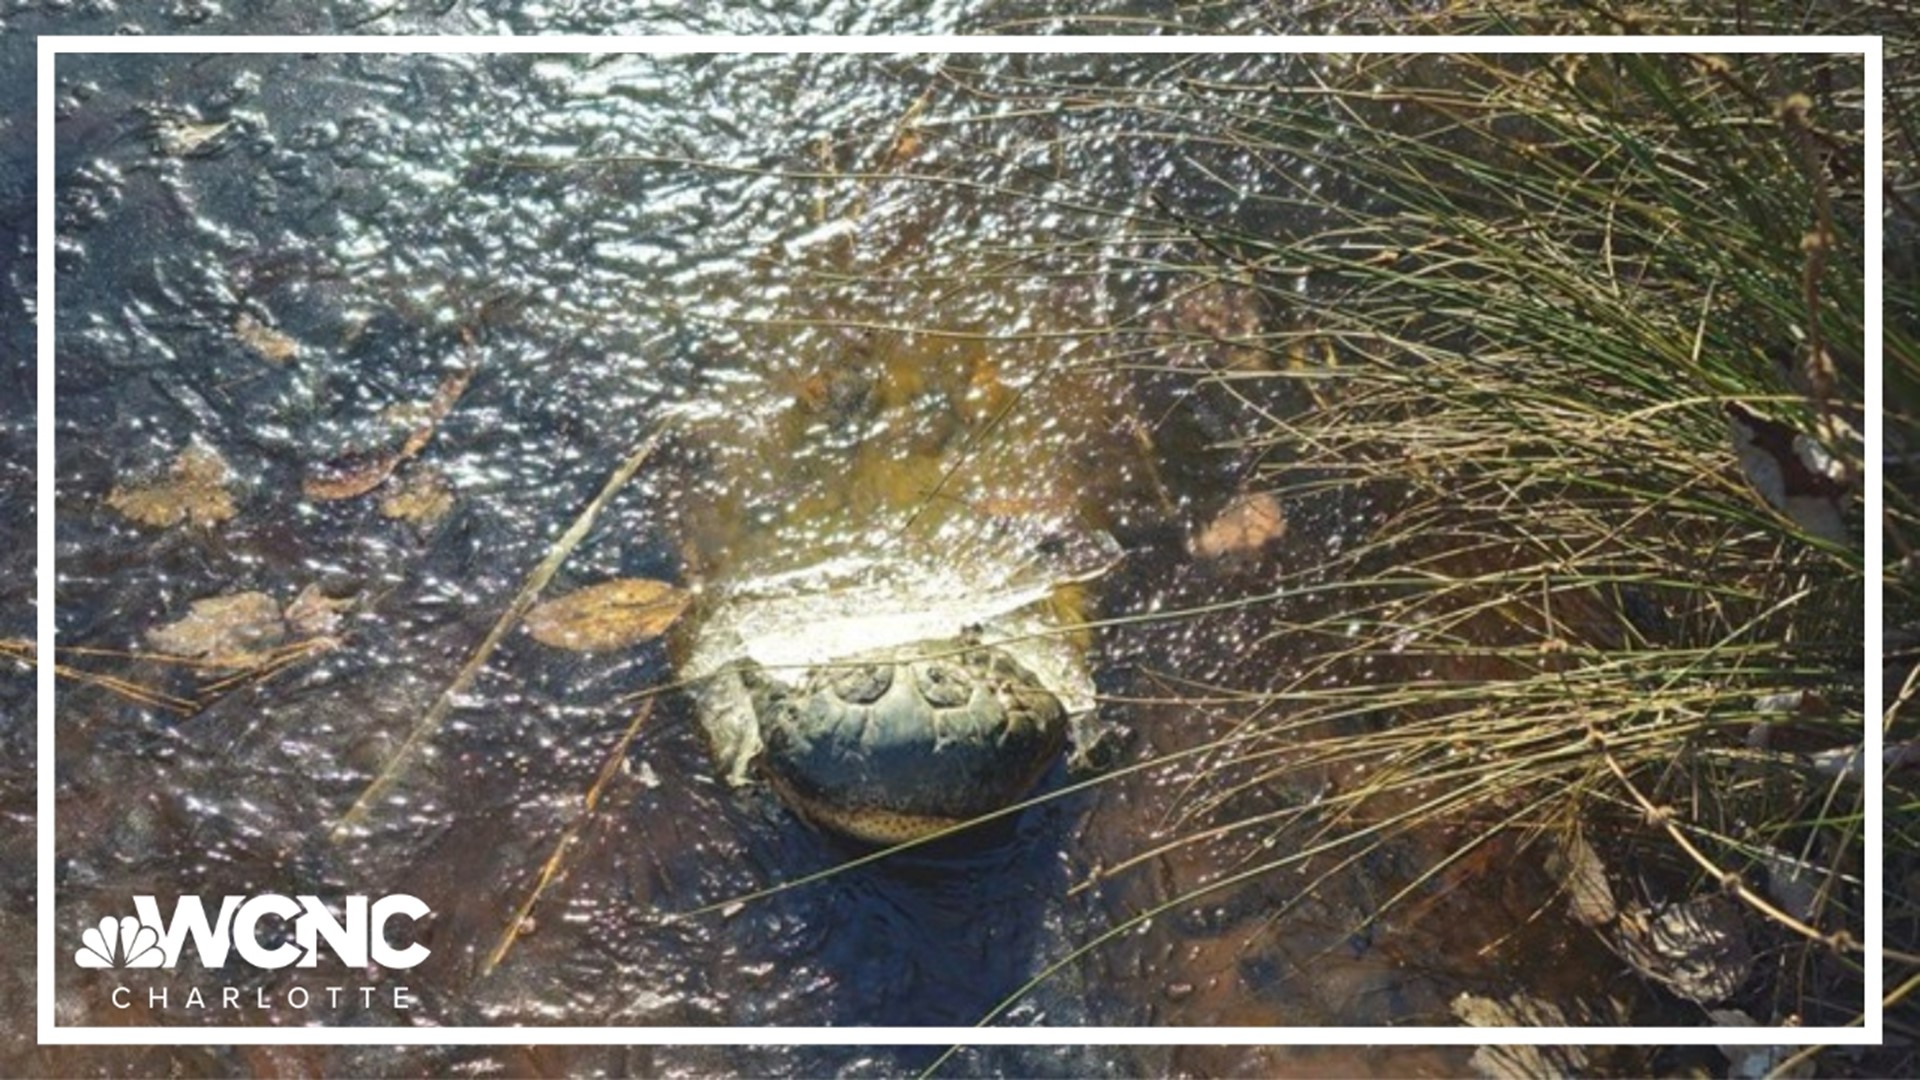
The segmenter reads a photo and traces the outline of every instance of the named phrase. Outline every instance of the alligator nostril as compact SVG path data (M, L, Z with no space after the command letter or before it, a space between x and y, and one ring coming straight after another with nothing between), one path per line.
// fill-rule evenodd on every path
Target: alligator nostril
M928 703L938 708L956 708L966 704L972 696L972 689L963 673L956 668L943 662L925 662L914 666L914 676L917 690Z
M893 666L889 664L873 664L847 668L834 669L827 679L834 693L848 702L865 705L878 701L890 689L893 679Z

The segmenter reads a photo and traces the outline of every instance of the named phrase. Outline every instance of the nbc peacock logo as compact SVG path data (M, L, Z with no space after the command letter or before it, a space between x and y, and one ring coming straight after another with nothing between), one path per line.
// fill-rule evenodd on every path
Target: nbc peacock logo
M74 958L78 967L92 969L176 968L189 944L205 968L222 968L231 956L250 966L270 970L293 966L312 968L319 963L323 946L349 969L374 965L392 970L412 969L429 955L428 948L417 942L398 946L389 941L389 924L423 920L432 914L425 903L412 896L398 893L381 897L345 896L329 902L316 895L222 896L214 912L197 896L178 897L171 919L163 914L155 896L134 896L135 916L105 917L83 931ZM263 942L260 932L270 920L281 928Z
M83 932L81 947L76 951L75 960L79 967L96 969L117 968L158 968L166 965L160 935L154 928L131 916L115 917L103 917L97 926L88 928Z

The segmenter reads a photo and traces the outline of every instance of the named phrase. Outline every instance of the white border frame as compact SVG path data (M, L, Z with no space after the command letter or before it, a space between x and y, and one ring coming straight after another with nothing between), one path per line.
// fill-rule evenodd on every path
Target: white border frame
M628 37L263 36L97 37L50 35L38 38L37 591L38 722L37 1035L40 1044L145 1045L528 1045L532 1044L981 1045L1174 1044L1423 1045L1872 1045L1882 1042L1881 882L1882 877L1881 692L1877 666L1882 646L1881 568L1882 278L1882 38L1872 36L1530 37L864 37ZM1865 837L1865 1026L1856 1028L1574 1027L1493 1029L1468 1027L855 1027L851 1028L497 1027L60 1026L55 1023L54 959L68 954L54 942L54 603L55 177L54 64L61 54L158 53L890 53L1257 53L1274 51L1356 53L1821 53L1863 56L1866 96L1864 173L1866 265L1865 561L1867 565L1864 786L1868 831Z

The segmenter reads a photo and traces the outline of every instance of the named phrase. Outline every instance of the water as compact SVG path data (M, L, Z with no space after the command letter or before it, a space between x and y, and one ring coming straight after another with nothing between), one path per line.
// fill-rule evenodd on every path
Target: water
M761 790L733 791L714 776L684 695L663 696L623 750L639 692L671 680L671 643L584 657L511 636L358 834L336 843L327 830L394 755L544 553L622 458L664 422L676 435L615 499L550 591L623 575L709 584L918 530L968 546L1077 528L1110 531L1130 555L1088 601L1112 616L1205 605L1261 592L1263 578L1339 544L1366 508L1331 505L1295 523L1286 550L1226 568L1188 558L1180 539L1231 498L1253 452L1212 450L1287 401L1202 393L1150 339L1239 318L1230 295L1174 304L1181 264L1206 259L1144 207L1299 229L1239 195L1289 162L1208 143L1206 111L1176 108L1185 81L1295 77L1286 57L151 57L69 59L60 88L60 632L63 645L127 651L201 597L257 588L285 601L310 583L354 602L337 648L184 716L67 683L58 732L60 942L142 894L413 893L435 912L418 930L433 958L411 973L178 971L174 983L237 984L283 1004L237 1016L185 1006L114 1008L111 980L56 964L62 1023L807 1024L970 1024L1001 1009L1014 1024L1443 1024L1454 992L1509 983L1524 948L1594 959L1529 918L1546 890L1536 876L1419 892L1408 915L1375 921L1373 909L1449 849L1445 834L1389 845L1351 869L1277 872L1213 891L1079 957L1075 950L1126 919L1254 863L1274 836L1234 833L1107 874L1165 839L1198 792L1232 794L1234 814L1296 807L1341 777L1209 772L1207 755L1065 796L947 850L868 865L736 907L726 902L832 867L857 851L806 828ZM1272 606L1112 628L1095 640L1109 766L1177 754L1233 731L1232 710L1169 700L1167 679L1259 689L1295 674L1266 637ZM398 472L436 471L456 496L448 516L424 528L380 517L377 497L319 503L300 492L317 465L394 436L382 413L425 400L469 367L473 378L426 448ZM893 1073L930 1062L930 1050L575 1050L414 1053L409 1068ZM162 466L191 439L217 448L233 470L237 517L213 529L134 526L103 504L118 482ZM956 1069L1008 1074L1235 1070L1255 1060L1215 1054L1072 1048L968 1052ZM190 1068L391 1068L383 1050L216 1051ZM609 757L619 768L529 920L514 917ZM96 668L188 695L192 677L153 663L103 657ZM1417 1062L1272 1053L1262 1066L1392 1071ZM376 1004L285 1006L290 988L376 986ZM274 364L236 330L243 315L286 336L299 355ZM36 1068L83 1068L83 1056L38 1058ZM403 981L415 1001L403 1013L386 992Z

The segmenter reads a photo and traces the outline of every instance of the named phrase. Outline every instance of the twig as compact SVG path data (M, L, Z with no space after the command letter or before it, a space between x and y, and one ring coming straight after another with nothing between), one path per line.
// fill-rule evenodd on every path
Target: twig
M166 709L182 716L191 715L201 707L196 702L166 694L130 680L92 672L56 661L54 665L56 676L87 685L93 685L143 705ZM0 638L0 657L6 657L27 670L32 670L36 664L37 650L36 643L28 639ZM61 651L106 651L102 650L62 650Z
M1827 350L1821 319L1823 307L1821 287L1831 249L1838 241L1830 193L1822 175L1807 114L1813 103L1803 95L1790 95L1780 108L1781 120L1791 135L1814 200L1815 228L1803 237L1802 248L1806 256L1802 271L1802 298L1806 308L1807 354L1804 365L1805 378L1822 426L1821 434L1830 440L1833 432L1835 365ZM1848 483L1857 485L1861 477L1850 454L1842 458Z
M481 965L480 976L484 978L496 969L521 935L527 919L547 887L561 875L564 856L574 843L596 808L604 789L618 771L631 743L652 711L654 698L647 698L642 704L604 762L597 777L584 796L581 811L566 828L542 867L533 887L511 916L499 941Z
M1656 805L1642 793L1607 747L1605 737L1596 726L1589 725L1589 741L1650 822L1661 827L1684 853L1738 899L1780 925L1812 941L1826 945L1838 951L1861 951L1861 946L1843 929L1829 935L1781 910L1746 884L1738 874L1724 870L1695 846L1673 820L1673 811Z
M467 360L466 365L444 379L418 421L400 446L364 457L353 456L325 465L305 478L301 491L311 499L329 501L355 498L383 486L399 466L415 456L428 445L439 426L465 391L478 367L477 351L472 332L462 329Z
M524 585L450 684L446 687L376 777L329 832L335 842L362 823L376 801L386 793L417 749L441 727L455 700L465 693L500 643L537 600L543 589L578 544L585 538L603 507L618 493L652 454L664 435L664 428L656 428L612 475L528 577Z

